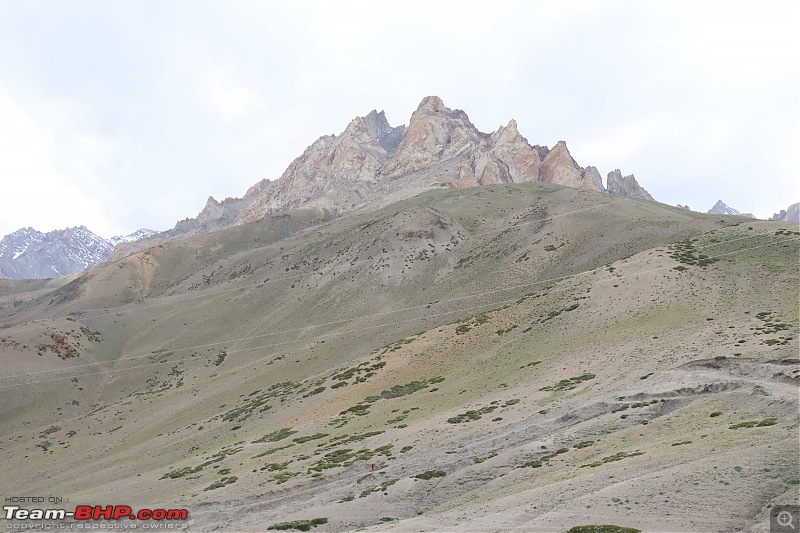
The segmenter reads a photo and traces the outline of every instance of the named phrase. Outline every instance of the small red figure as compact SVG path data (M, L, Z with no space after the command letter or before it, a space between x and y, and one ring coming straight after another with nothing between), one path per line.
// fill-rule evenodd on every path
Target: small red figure
M372 470L376 469L375 468L375 464L374 463L372 464L371 465Z

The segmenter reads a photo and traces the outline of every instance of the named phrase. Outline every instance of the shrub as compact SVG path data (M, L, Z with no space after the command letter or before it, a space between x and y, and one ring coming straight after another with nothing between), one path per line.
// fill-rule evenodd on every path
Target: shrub
M433 478L443 477L447 474L441 471L435 470L431 470L415 475L414 478L424 480L429 480Z
M755 420L753 421L742 422L737 424L732 424L728 429L750 428L757 427L763 427L775 425L777 424L777 418L767 418L760 421Z
M585 526L576 526L568 530L568 533L642 533L641 530L614 525L587 525Z
M322 517L324 518L316 518L309 520L299 520L274 524L266 528L269 530L292 530L294 529L302 531L309 531L312 527L316 527L317 525L326 524L329 519Z

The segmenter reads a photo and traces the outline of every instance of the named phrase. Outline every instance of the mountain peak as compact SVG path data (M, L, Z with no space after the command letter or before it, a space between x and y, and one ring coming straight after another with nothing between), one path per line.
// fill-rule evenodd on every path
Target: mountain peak
M423 110L439 111L444 110L450 111L445 105L442 99L434 95L423 97L416 111Z
M559 140L543 159L540 181L566 186L584 189L597 190L602 190L602 182L598 188L595 180L590 176L585 179L585 172L576 162L572 157L566 145L565 141Z
M378 142L380 146L390 154L394 152L406 133L406 127L403 125L393 128L388 121L383 110L379 112L373 110L368 114L362 118L363 124L367 130Z
M363 119L368 128L373 129L379 130L386 129L390 129L391 127L387 119L383 110L379 112L374 109L367 114Z
M739 211L728 206L720 198L714 205L706 214L716 214L725 215L742 216L750 218L755 218L755 216L749 213L742 213Z
M618 196L643 199L645 200L654 201L654 198L642 187L638 183L633 174L624 177L619 169L615 169L613 172L609 172L607 176L607 189L610 194Z

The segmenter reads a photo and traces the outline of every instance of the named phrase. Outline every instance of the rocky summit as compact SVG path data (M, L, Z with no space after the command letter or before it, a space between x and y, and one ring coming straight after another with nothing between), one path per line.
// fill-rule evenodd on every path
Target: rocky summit
M594 166L582 167L573 158L564 141L558 141L552 149L538 144L531 145L520 133L514 119L490 134L479 131L462 110L448 108L439 97L429 96L424 98L412 115L408 125L390 126L384 112L373 110L365 116L354 118L341 134L321 136L292 162L278 180L263 180L254 186L240 199L232 198L219 202L211 198L197 218L184 220L158 238L167 239L190 233L201 233L262 219L270 214L300 207L314 208L337 215L383 199L396 200L413 196L434 188L464 188L503 183L541 182L600 192L606 191L599 172ZM654 200L632 177L615 176L610 178L608 192L615 195Z

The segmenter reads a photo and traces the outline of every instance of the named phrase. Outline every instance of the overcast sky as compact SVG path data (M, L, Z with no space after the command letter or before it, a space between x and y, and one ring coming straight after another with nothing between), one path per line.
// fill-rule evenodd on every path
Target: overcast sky
M406 123L424 95L439 95L449 107L464 109L479 130L490 132L514 118L530 143L552 146L563 138L580 166L596 165L603 176L615 168L634 175L657 200L705 212L720 198L733 207L765 218L799 200L800 48L798 2L605 2L460 1L384 2L180 2L0 1L0 236L29 225L43 231L83 224L106 238L145 227L162 230L199 213L208 197L240 196L261 178L278 178L289 163L321 135L341 132L353 117L384 109L392 125Z

